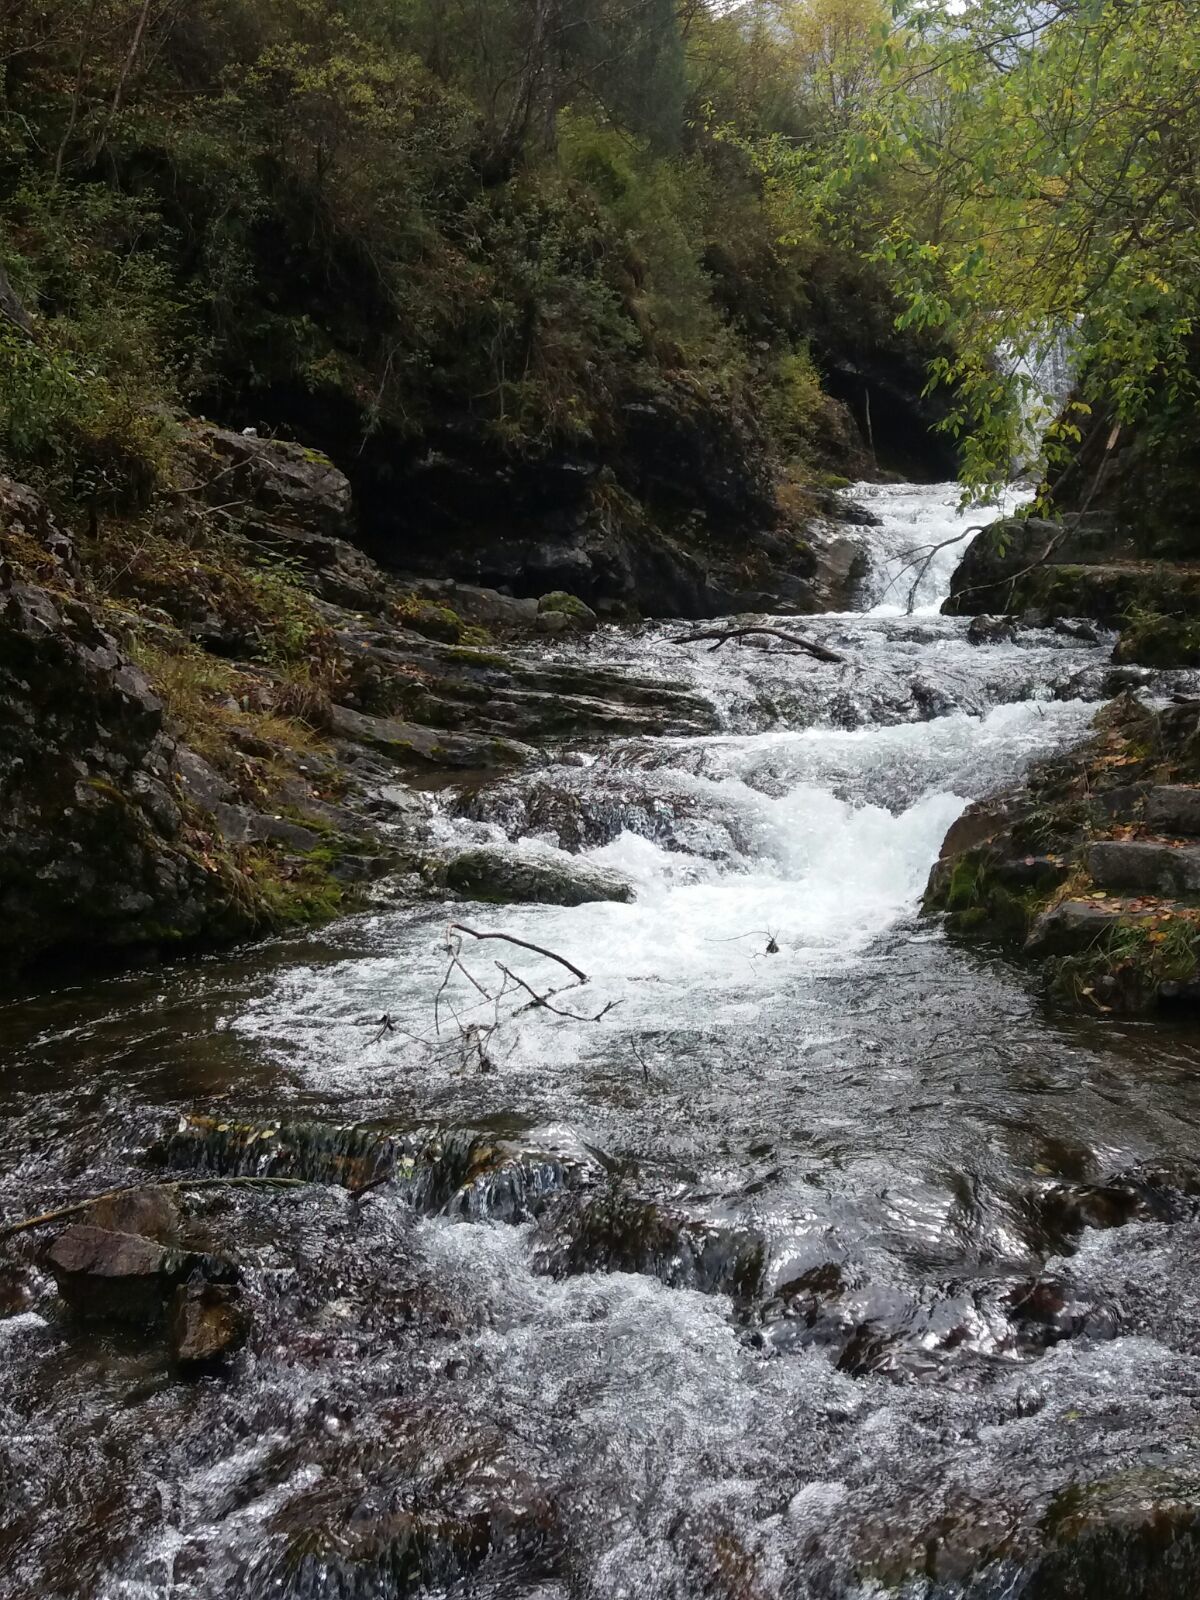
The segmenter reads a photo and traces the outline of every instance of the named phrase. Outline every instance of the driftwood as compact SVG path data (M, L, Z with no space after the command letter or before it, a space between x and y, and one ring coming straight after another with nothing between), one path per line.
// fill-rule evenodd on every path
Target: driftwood
M0 1241L86 1211L98 1202L148 1190L175 1190L183 1188L232 1187L296 1188L308 1186L308 1180L277 1177L238 1176L185 1177L173 1180L123 1186L96 1194L63 1207L28 1218L0 1229Z
M842 665L847 663L847 657L816 641L775 628L763 626L748 626L728 629L700 630L680 637L673 642L679 644L712 641L711 651L716 651L732 639L740 639L754 635L775 637L807 653L824 662Z

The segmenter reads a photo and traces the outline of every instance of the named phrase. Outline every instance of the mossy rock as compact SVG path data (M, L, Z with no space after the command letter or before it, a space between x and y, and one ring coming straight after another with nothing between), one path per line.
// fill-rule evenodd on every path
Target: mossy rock
M451 608L414 595L401 600L397 607L398 618L404 626L429 639L450 644L459 644L464 638L465 626L461 618Z
M574 631L592 631L598 624L598 618L595 612L575 595L565 591L554 591L541 597L538 603L538 617L558 617L566 619Z

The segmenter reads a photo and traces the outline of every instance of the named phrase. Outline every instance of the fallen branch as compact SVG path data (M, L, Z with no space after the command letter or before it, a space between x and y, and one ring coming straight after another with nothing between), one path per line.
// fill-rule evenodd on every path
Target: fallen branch
M559 1008L550 1003L550 998L539 994L524 980L498 961L496 965L503 974L532 997L532 1007L545 1009L559 1016L580 1022L598 1022L620 1002L609 1000L596 1015L583 1015Z
M583 971L565 958L546 948L502 932L481 932L462 924L453 923L449 925L450 930L464 933L477 940L501 940L543 956L554 961L569 971L582 983L590 981Z
M677 638L674 642L678 644L712 641L711 651L715 652L732 639L741 639L754 635L774 637L790 644L824 662L842 665L847 664L847 658L816 641L775 628L763 626L750 626L721 630L700 630Z
M58 1209L28 1218L0 1229L0 1241L85 1211L100 1202L147 1190L175 1190L183 1188L234 1187L298 1188L308 1186L308 1180L277 1177L231 1176L208 1176L124 1186L100 1193Z

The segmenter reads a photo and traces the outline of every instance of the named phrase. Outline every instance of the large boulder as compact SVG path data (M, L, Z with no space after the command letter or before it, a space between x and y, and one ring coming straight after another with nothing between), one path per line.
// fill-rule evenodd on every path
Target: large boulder
M318 534L345 536L352 527L352 496L350 482L326 455L291 441L260 437L252 432L241 433L206 423L195 423L184 431L184 446L196 478L191 492L210 503L228 506L231 501L243 501L249 514L259 513L275 523L283 522Z
M502 846L481 846L456 855L444 868L445 886L475 900L503 903L538 903L571 906L600 901L630 902L634 897L633 885L623 875L550 849L535 852Z
M239 1272L233 1262L218 1257L175 1250L141 1235L107 1229L88 1222L71 1225L53 1239L44 1251L44 1259L66 1304L80 1317L145 1324L160 1320L166 1300L179 1285L199 1277L203 1282L233 1287L239 1282Z

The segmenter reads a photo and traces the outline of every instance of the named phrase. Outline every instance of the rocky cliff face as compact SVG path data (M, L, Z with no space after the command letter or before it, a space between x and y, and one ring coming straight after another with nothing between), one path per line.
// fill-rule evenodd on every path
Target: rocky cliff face
M509 590L521 598L566 589L602 613L697 617L758 608L798 614L823 610L830 580L820 556L824 529L845 517L841 502L827 491L786 492L776 480L768 446L752 418L697 392L681 380L658 393L628 396L615 413L612 437L568 447L560 443L511 448L471 418L444 421L411 440L384 426L363 442L360 416L314 405L312 397L273 391L233 409L249 422L264 414L334 454L351 478L358 510L356 540L385 570ZM849 411L830 399L830 424L841 430L840 469L866 475L872 466Z
M0 746L0 964L28 959L53 946L121 945L197 934L208 924L236 927L220 883L190 852L172 770L177 747L164 730L164 709L145 677L98 622L79 593L77 553L36 496L9 480L0 478ZM36 573L42 582L29 581L21 571Z

